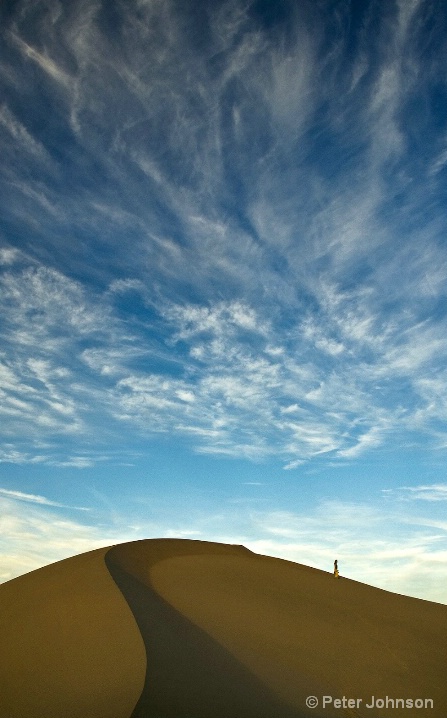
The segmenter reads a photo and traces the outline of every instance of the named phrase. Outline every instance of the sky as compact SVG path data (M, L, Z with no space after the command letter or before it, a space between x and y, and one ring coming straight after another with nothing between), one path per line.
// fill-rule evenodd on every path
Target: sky
M437 0L73 0L4 0L0 6L0 582L97 546L147 538L174 537L243 544L252 550L331 571L337 557L341 575L411 596L447 603L447 216L447 4Z

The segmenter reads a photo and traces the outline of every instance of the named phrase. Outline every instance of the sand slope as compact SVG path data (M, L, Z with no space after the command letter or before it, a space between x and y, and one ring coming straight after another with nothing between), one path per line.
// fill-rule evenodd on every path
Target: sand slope
M106 548L80 555L42 568L8 582L0 586L0 718L126 718L131 714L143 687L146 669L144 644L128 605L110 575L104 563Z
M92 552L49 566L0 586L0 611L2 650L0 661L0 718L212 718L295 718L332 716L365 718L419 715L439 718L447 716L447 606L394 594L298 564L253 554L243 547L188 540L164 539L134 542ZM434 708L367 707L373 694L376 698L433 699ZM361 700L355 707L321 706L323 695ZM319 697L320 704L315 710L305 706L308 694Z

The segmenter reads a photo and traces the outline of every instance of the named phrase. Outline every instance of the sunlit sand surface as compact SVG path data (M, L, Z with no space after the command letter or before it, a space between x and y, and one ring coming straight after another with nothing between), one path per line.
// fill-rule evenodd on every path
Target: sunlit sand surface
M107 570L104 560L107 548L79 555L32 572L0 586L0 718L119 718L130 715L144 684L146 668L144 644L126 601Z

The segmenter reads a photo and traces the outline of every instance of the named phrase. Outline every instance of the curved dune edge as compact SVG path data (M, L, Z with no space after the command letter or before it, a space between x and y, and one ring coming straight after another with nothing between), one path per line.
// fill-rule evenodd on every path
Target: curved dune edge
M428 713L439 718L447 716L447 687L444 679L447 654L447 607L377 589L346 579L335 580L331 574L282 560L253 554L243 547L187 540L165 539L122 544L111 549L106 556L107 565L129 603L142 634L147 653L147 674L144 689L131 718L186 718L295 718L331 716L389 717L390 709L367 709L371 696L409 699L432 698L435 706ZM323 696L360 698L363 702L355 708L306 709L305 698L310 695ZM408 708L392 708L392 716L408 716Z
M173 557L187 557L190 553L203 555L210 563L222 556L254 555L243 547L196 541L165 539L122 544L111 549L106 556L107 566L129 603L144 639L147 653L147 673L145 686L131 718L300 718L305 714L288 705L251 672L246 666L202 629L170 605L151 585L151 572L154 566ZM206 595L201 598L206 602Z
M129 718L143 688L146 672L146 659L143 641L127 602L118 590L104 563L107 547L52 564L8 582L0 587L0 718Z

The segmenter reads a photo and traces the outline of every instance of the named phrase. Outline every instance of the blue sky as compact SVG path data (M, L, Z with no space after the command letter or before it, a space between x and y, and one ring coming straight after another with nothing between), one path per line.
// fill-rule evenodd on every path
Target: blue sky
M3 2L0 11L0 205L1 330L0 577L3 581L68 555L120 541L167 536L243 543L254 550L330 570L336 557L343 575L403 593L447 603L446 433L447 403L447 248L446 244L447 136L447 6L435 0L402 0L398 2L200 0L18 1Z

